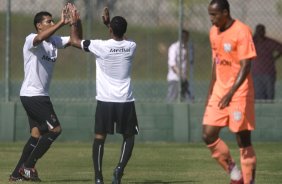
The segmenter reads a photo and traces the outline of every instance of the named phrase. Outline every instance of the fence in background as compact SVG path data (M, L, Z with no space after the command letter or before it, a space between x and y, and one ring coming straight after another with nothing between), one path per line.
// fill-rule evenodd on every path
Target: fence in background
M133 66L132 75L134 91L136 101L143 102L165 102L167 87L166 74L167 76L167 50L170 44L178 39L179 25L179 0L110 0L106 1L100 0L72 0L77 5L83 19L84 33L84 37L90 39L100 38L104 39L108 39L108 32L101 22L101 13L105 2L107 2L112 16L119 15L126 17L129 24L128 30L126 35L137 42L137 51ZM64 0L10 0L11 5L10 34L6 34L8 9L7 10L9 0L0 0L0 74L0 100L4 102L7 89L9 85L9 100L14 101L18 100L18 96L21 83L23 79L23 68L22 49L25 37L30 33L35 31L33 25L33 17L35 13L43 10L51 12L57 21L61 10L66 1ZM88 101L95 98L95 58L92 56L74 48L68 48L60 51L50 89L50 94L53 99L67 101ZM211 25L209 19L207 9L209 0L183 0L182 8L183 10L183 27L190 31L190 37L194 44L195 52L195 61L193 66L193 76L188 73L195 97L195 101L201 102L205 99L209 82L211 65L211 55L209 43L208 32ZM237 18L248 24L253 30L258 23L263 23L266 27L266 34L281 42L282 38L281 28L282 0L268 0L267 3L263 0L230 0L231 10L231 14L233 18ZM280 59L276 62L277 71L276 94L276 102L282 101L282 60ZM10 73L7 80L7 69L5 61L7 45L5 41L6 35L10 35L9 39L11 46L9 63ZM69 27L65 26L56 34L69 35Z

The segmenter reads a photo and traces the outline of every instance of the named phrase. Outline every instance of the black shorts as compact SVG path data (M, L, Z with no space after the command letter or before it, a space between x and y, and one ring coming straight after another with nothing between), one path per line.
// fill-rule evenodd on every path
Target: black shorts
M54 111L53 106L50 100L50 96L36 96L30 97L24 96L20 96L20 99L25 110L28 116L29 120L30 129L37 126L41 133L45 133L54 128L60 125L60 123L55 112Z
M106 134L113 134L114 132L114 126L116 123L116 132L122 134L126 134L131 135L138 134L139 129L137 119L134 102L117 103L115 102L107 102L97 101L97 104L95 118L95 133Z

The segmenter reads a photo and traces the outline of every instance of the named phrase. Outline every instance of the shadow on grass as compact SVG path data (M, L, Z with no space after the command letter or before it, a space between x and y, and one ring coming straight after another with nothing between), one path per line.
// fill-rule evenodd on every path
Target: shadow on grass
M94 180L88 179L62 179L60 180L53 180L43 181L39 183L71 183L86 182L90 182Z
M188 180L184 181L170 181L154 180L147 180L143 181L133 182L129 182L127 183L134 184L173 184L180 183L178 184L185 183L197 183L200 181L191 181L193 180L187 181Z
M191 180L187 181L170 181L154 180L145 180L141 181L129 181L125 183L132 184L176 184L193 183L199 183L199 181L195 181ZM78 180L72 179L64 179L60 180L55 180L43 181L39 183L69 183L86 182L90 182L94 180L88 179L76 179Z

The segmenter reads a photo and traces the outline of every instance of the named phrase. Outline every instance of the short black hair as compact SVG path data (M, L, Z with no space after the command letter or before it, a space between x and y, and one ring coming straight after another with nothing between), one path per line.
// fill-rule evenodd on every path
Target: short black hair
M185 29L182 29L182 34L185 34L189 35L189 31Z
M118 16L114 16L116 17L113 17L110 23L110 27L112 28L113 32L114 35L120 38L122 38L125 33L126 33L127 27L127 22L124 17Z
M217 4L220 11L227 10L230 14L230 6L228 0L211 0L210 5Z
M265 30L265 26L262 24L257 24L256 27L256 29L261 29Z
M38 12L35 16L34 19L34 25L37 31L37 26L36 28L37 23L43 22L42 21L44 16L48 16L52 17L52 14L48 12L44 11L40 11L42 12Z

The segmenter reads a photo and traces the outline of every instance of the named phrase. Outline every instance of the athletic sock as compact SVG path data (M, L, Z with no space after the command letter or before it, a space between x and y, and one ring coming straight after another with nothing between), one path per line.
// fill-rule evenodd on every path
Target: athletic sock
M36 146L39 139L31 136L27 142L26 143L23 149L22 154L12 174L13 177L17 177L20 176L19 171L19 169L22 165L28 158L33 150Z
M255 152L252 146L248 146L250 147L242 148L240 150L240 155L241 165L244 182L246 184L253 184L255 179L256 161L256 157Z
M29 168L33 168L35 165L38 159L40 158L47 152L51 145L56 139L60 134L60 132L51 132L51 131L47 133L40 137L36 146L30 155L30 156L26 162L24 163L25 167Z
M212 158L214 158L223 168L227 173L230 173L230 169L229 166L234 162L230 154L228 146L219 138L213 143L207 146L210 149Z
M97 139L95 138L92 148L92 157L93 163L95 174L95 180L98 179L99 179L103 180L102 169L102 163L104 151L104 144L105 140L103 139Z
M124 138L123 143L121 149L121 153L119 162L118 167L122 171L123 171L127 164L132 154L133 149L134 145L135 136L133 135L134 136L126 137Z

